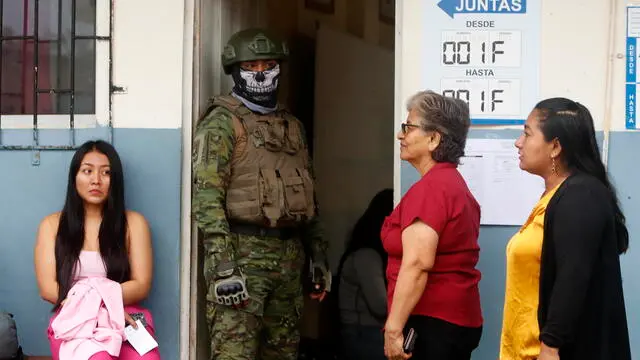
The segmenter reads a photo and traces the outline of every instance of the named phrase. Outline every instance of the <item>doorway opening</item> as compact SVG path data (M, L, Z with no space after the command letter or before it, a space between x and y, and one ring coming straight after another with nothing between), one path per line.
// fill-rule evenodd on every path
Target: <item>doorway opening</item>
M220 56L225 43L233 33L247 28L262 27L277 33L286 40L290 51L289 60L282 65L279 99L304 125L313 162L321 221L330 247L328 255L331 268L335 272L351 229L376 193L385 188L393 188L394 169L394 38L393 1L385 0L199 0L196 12L194 86L194 104L200 113L206 109L208 101L214 95L229 93L233 85L231 77L223 73ZM205 314L205 290L202 277L202 252L194 231L192 262L198 262L192 265L190 358L208 358L209 344ZM305 302L301 333L304 338L316 338L320 331L318 302Z

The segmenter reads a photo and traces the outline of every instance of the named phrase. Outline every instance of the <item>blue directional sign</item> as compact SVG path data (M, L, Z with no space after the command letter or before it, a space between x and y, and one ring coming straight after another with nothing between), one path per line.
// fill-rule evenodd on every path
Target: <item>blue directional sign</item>
M526 13L526 0L441 0L437 5L448 15L453 19L455 14L477 14L481 13L492 14L521 14Z

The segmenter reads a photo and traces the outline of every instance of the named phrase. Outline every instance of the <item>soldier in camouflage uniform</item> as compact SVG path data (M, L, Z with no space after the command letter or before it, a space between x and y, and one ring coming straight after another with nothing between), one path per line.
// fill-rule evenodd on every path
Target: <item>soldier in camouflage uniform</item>
M254 359L296 359L299 339L298 324L303 304L302 276L306 251L310 257L315 289L311 296L321 301L330 287L330 275L326 261L327 245L318 230L313 178L302 123L276 102L281 62L288 56L288 50L284 42L263 30L251 29L234 34L228 42L222 56L223 69L234 78L234 87L230 95L215 97L196 127L193 166L194 173L193 212L204 246L205 253L204 276L207 287L207 315L211 340L211 359L223 360Z

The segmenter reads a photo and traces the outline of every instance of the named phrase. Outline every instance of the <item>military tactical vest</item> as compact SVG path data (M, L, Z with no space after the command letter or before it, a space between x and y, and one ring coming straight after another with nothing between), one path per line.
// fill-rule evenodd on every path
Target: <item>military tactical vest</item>
M230 181L227 188L226 207L229 220L253 223L275 228L281 224L298 223L315 215L314 184L309 170L309 159L303 139L301 124L296 118L285 110L277 110L270 114L263 115L252 112L239 100L231 96L221 96L213 99L212 107L221 106L227 109L240 120L246 132L247 142L244 149L234 148Z

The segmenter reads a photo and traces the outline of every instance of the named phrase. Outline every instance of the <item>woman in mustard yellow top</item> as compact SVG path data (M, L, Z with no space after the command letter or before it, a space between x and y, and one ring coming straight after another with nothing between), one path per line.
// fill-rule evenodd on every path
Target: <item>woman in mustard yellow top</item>
M522 227L511 239L507 246L507 269L506 292L501 340L500 360L518 360L537 359L540 353L539 329L537 315L539 292L539 282L544 220L547 204L558 188L559 184L552 189L546 192L538 202Z
M619 257L629 248L629 238L625 217L601 159L597 144L592 116L585 106L565 98L551 98L538 103L526 121L524 132L516 142L520 158L520 168L545 180L545 192L522 228L511 240L507 248L507 276L500 360L632 360Z
M556 141L547 142L540 127L539 110L533 109L524 126L524 131L514 144L519 149L520 168L531 173L540 175L545 180L545 191L523 226L509 241L506 252L507 256L505 298L500 350L500 360L535 360L540 356L541 348L537 315L539 299L539 283L545 213L547 205L560 185L569 175L557 158L562 150Z

